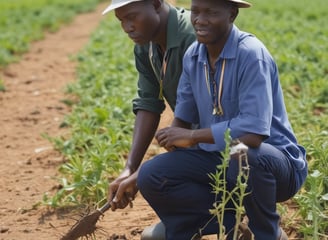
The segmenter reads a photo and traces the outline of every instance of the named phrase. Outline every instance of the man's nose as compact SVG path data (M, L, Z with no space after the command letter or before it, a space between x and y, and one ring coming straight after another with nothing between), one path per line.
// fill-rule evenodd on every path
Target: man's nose
M130 22L125 22L122 24L123 30L127 33L129 33L133 31L134 29L133 24Z

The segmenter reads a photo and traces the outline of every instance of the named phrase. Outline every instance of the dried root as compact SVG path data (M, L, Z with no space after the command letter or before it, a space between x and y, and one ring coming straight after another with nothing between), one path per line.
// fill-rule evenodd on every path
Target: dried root
M90 214L87 214L84 216L74 224L72 228L68 231L68 233L61 237L60 240L76 240L79 238L84 238L89 239L89 237L95 237L95 232L97 229L96 224L99 219L104 213L106 211L111 208L110 202L108 202L100 208L94 211Z
M94 237L95 232L97 229L96 224L102 214L99 210L96 210L89 214L83 217L75 223L72 227L65 235L60 238L60 240L76 240L79 238L86 237L84 238L89 239L89 237Z

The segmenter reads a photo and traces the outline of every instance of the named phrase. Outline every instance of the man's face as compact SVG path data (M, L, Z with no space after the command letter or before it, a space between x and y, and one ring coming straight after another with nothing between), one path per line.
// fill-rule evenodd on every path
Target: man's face
M192 0L191 7L191 21L194 27L197 36L197 40L202 43L207 44L215 44L220 43L222 39L226 39L229 33L233 22L238 11L235 7L224 1L218 0Z
M115 10L115 14L117 18L121 23L122 28L135 43L141 45L153 40L157 33L160 22L159 14L157 13L154 4L153 6L153 1L149 0L134 2L122 7Z

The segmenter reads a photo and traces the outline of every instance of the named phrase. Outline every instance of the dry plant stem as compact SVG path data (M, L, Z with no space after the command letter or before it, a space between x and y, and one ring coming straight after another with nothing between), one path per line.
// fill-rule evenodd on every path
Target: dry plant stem
M249 167L247 155L247 150L239 150L238 153L239 154L238 161L238 168L239 166L238 172L236 189L237 195L237 202L234 202L234 203L236 210L236 221L234 229L233 240L237 240L238 238L238 231L240 227L242 217L243 209L243 200L247 194L246 190L247 186L247 182L249 175ZM253 240L253 235L252 238Z
M229 197L228 193L226 179L226 169L227 169L229 165L230 155L230 150L228 142L230 142L230 130L229 130L225 132L225 136L226 148L223 154L222 165L220 171L221 169L221 174L223 174L223 178L220 179L222 180L218 182L222 182L220 187L219 185L220 191L222 194L221 202L219 205L219 210L217 214L219 214L218 218L219 224L219 236L218 234L219 239L217 240L224 240L226 234L226 230L224 224L223 226L225 209L227 203L231 197L231 194Z
M239 226L241 222L242 214L244 212L243 203L243 198L247 195L246 191L249 172L249 167L248 163L247 154L248 147L239 141L237 140L231 142L230 146L227 144L225 151L221 153L223 154L222 164L219 166L216 174L211 175L214 180L215 180L214 191L217 195L221 195L220 202L214 202L214 209L209 211L217 217L219 224L219 231L218 240L224 240L227 233L224 225L222 224L223 222L227 204L230 200L233 202L236 213L236 222L235 226L233 230L233 238L234 240L238 239L238 232ZM236 186L230 191L227 189L226 174L230 161L238 161L238 173L236 181ZM225 139L226 143L230 142L230 132L228 129L225 135ZM236 158L231 156L237 156L237 160Z
M223 181L222 197L222 201L219 205L221 209L219 210L220 214L221 212L219 222L220 223L219 232L219 236L220 240L224 240L226 232L226 230L223 224L220 224L224 222L224 215L226 204L228 200L227 193L227 185L225 180L226 178L226 170L228 167L228 161L229 160L225 159L223 161L223 167L222 171L223 173L223 177L224 183Z
M83 217L75 223L71 229L63 236L62 236L60 240L76 240L81 237L86 237L93 236L95 231L97 230L96 224L102 214L108 210L111 206L109 202L108 201L105 205L89 214Z

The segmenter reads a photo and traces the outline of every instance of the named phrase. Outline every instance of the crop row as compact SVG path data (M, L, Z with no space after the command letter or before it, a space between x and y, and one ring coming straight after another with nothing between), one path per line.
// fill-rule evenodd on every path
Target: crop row
M28 50L30 41L42 38L45 30L50 31L55 31L63 23L70 21L75 14L92 10L100 0L53 0L49 1L45 0L17 0L13 1L0 1L0 67L18 59L20 54Z
M78 103L74 103L72 112L61 126L69 126L72 134L67 138L63 137L54 139L48 136L55 146L63 152L67 159L67 163L61 166L60 171L63 177L58 180L63 187L54 197L44 195L44 202L54 207L69 205L90 204L105 200L108 183L108 179L116 176L122 168L130 145L134 118L131 108L131 102L135 94L135 90L137 75L134 65L133 48L132 42L127 40L123 34L117 21L113 20L113 15L109 15L110 19L101 23L98 29L92 36L88 45L77 57L78 65L78 81L67 87L68 92L75 96L73 99L79 99ZM65 99L66 104L72 104L72 99Z

